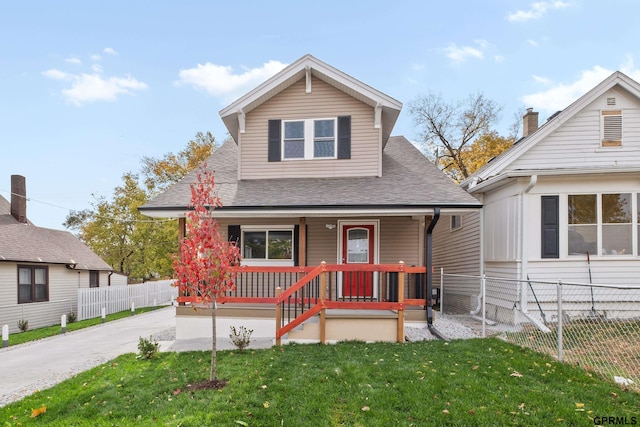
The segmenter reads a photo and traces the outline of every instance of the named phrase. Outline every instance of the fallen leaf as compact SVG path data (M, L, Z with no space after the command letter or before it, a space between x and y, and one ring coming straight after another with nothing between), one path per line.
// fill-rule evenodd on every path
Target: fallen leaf
M364 410L365 412L370 410L370 407L366 406L364 406L361 408L363 412Z
M584 403L575 403L577 409L578 408L584 408Z
M522 374L516 371L515 371L509 375L512 377L517 377L519 378L523 376Z
M441 412L446 415L450 414L449 413L449 410L445 409Z
M266 389L267 387L267 385L262 385L261 387L262 389Z
M173 395L176 396L180 394L181 393L181 389L179 388L173 391Z
M520 410L524 410L525 406L526 406L525 403L521 403L518 407Z
M266 400L263 404L264 409L265 408L269 408L270 407L270 403L267 401Z
M473 410L469 410L468 412L470 415L474 415L476 414L475 410L471 409Z
M47 406L43 405L39 408L33 409L31 414L31 418L33 418L37 417L42 414L46 412L46 407Z
M236 420L235 423L236 424L241 425L247 427L248 427L248 423L245 422L240 420Z

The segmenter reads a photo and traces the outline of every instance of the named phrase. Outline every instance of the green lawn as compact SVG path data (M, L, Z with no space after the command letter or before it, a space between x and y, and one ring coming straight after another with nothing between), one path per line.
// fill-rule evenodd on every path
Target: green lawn
M31 330L24 332L13 333L9 334L9 346L12 346L53 336L61 334L61 326L60 324ZM97 325L102 323L102 317L98 317L96 318L88 319L71 323L67 322L67 332L71 332L77 330ZM105 322L108 322L131 316L131 310L126 310L116 313L110 314L105 317ZM140 314L146 312L155 310L164 307L162 306L158 307L150 307L138 308L135 310L135 314Z
M0 409L0 419L7 425L98 426L351 426L497 426L518 425L547 426L594 426L594 417L609 416L640 420L640 394L622 390L610 381L595 377L578 368L558 363L546 356L491 338L448 342L434 341L403 344L346 342L335 345L295 345L243 352L222 351L218 353L218 377L230 380L223 390L187 391L188 384L207 379L211 352L163 353L150 360L136 359L135 354L126 354L52 388ZM47 411L31 419L32 410L45 406Z

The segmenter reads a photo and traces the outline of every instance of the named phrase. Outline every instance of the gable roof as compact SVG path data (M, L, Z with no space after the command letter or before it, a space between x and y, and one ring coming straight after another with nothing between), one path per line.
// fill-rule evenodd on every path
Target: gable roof
M58 264L72 265L78 269L113 271L111 267L70 232L45 228L37 227L30 223L25 224L17 221L10 213L10 204L4 197L0 196L0 261Z
M462 210L481 208L481 204L473 197L460 188L444 174L403 136L391 137L383 152L381 177L313 178L298 179L292 178L249 180L237 180L238 146L231 141L226 142L206 161L208 169L214 171L217 192L224 206L216 209L216 216L222 217L291 215L345 215L349 213L388 214L399 214L414 215L431 213L434 207ZM183 217L190 202L190 184L196 181L197 171L192 171L180 181L141 207L140 212L153 217Z
M306 77L308 73L368 105L372 107L381 109L381 121L383 146L387 142L402 107L402 103L312 56L307 54L288 66L278 73L232 103L220 111L220 115L224 123L234 140L238 142L238 135L240 131L240 116L245 115L299 80Z
M484 181L495 181L508 177L504 175L508 170L510 165L530 149L585 108L599 97L615 86L619 86L640 99L640 84L620 71L616 71L600 83L560 112L556 113L534 132L518 141L509 149L498 156L460 183L460 186L472 192L475 186ZM516 172L511 176L525 176Z

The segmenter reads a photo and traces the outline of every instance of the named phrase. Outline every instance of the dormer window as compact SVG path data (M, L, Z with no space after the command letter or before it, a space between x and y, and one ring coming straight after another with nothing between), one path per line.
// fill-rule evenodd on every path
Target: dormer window
M602 147L617 147L622 146L622 110L606 110L602 112Z
M283 146L283 160L298 159L310 159L327 158L332 159L336 158L336 147L337 121L334 117L329 119L311 119L291 121L282 121L283 131L283 138L282 142Z
M268 120L268 162L275 162L294 160L332 159L351 159L351 116L340 116L336 118L321 118L298 120Z

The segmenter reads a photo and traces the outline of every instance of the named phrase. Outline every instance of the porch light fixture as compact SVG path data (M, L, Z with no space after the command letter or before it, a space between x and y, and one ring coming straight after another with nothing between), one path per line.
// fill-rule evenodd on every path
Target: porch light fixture
M336 228L336 224L325 224L325 227L330 230L332 230Z

